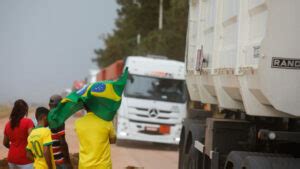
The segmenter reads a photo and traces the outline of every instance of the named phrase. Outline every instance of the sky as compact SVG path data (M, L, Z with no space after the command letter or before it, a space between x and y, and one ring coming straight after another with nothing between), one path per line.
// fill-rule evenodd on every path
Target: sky
M74 80L84 79L89 74L89 70L97 68L96 64L91 62L92 58L97 57L94 53L94 49L103 47L103 42L100 37L104 34L110 33L114 28L114 23L117 16L117 5L115 0L0 0L0 103L12 102L17 99L21 98L30 103L46 103L52 94L60 93L66 89L71 87Z

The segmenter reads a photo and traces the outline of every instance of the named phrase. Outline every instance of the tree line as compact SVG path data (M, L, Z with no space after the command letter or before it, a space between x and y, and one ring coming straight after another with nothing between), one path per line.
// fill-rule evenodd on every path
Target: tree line
M163 28L158 30L159 6L160 0L116 0L119 7L117 11L118 16L115 22L115 28L111 34L107 34L103 39L105 45L104 48L94 49L97 56L96 60L99 66L100 67L104 67L119 59L123 59L127 56L134 55L159 55L166 56L171 59L179 60L183 61L184 59L186 34L187 30L188 8L188 0L163 0Z

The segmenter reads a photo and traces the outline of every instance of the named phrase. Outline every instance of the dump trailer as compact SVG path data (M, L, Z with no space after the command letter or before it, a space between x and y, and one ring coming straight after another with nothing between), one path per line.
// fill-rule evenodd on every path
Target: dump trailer
M110 65L104 68L101 68L97 74L97 81L108 80L115 80L122 74L124 66L124 61L122 60L118 60L116 61Z
M77 91L83 87L86 83L84 80L75 80L72 85L71 91Z
M211 111L205 111L201 109L189 108L188 117L184 120L180 143L179 168L228 169L293 169L300 168L300 46L300 9L300 0L190 0L186 49L186 80L191 100L211 106Z

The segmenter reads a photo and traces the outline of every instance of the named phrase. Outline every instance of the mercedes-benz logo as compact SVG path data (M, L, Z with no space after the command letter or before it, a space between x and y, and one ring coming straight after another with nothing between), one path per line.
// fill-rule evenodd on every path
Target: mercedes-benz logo
M157 117L158 113L159 112L155 109L151 109L149 112L150 117L154 118Z

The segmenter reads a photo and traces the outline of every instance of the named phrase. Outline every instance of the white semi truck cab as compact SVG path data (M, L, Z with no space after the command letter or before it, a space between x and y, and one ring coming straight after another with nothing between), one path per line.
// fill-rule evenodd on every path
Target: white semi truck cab
M186 116L186 107L187 93L185 85L185 67L183 62L165 59L136 56L130 56L126 59L124 67L129 67L129 74L126 86L122 98L122 102L117 114L117 136L118 140L132 140L152 142L174 144L178 144L182 125L182 121Z

